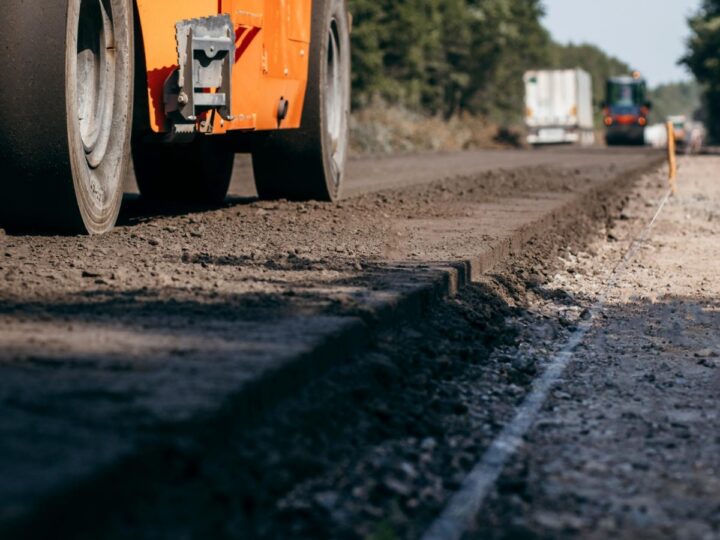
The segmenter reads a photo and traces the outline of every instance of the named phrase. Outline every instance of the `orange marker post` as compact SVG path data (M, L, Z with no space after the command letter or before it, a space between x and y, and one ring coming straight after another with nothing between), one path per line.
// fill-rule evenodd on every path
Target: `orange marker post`
M673 195L677 193L677 169L676 150L676 146L674 126L672 122L668 121L666 125L667 129L668 142L667 146L668 152L669 176L669 180Z

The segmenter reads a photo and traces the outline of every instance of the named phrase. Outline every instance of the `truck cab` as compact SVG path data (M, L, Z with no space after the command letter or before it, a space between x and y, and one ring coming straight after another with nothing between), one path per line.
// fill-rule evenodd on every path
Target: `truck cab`
M644 145L644 134L648 121L648 116L652 105L647 99L647 88L646 81L636 72L629 76L612 77L607 81L606 92L606 99L603 105L604 123L606 127L606 141L608 145Z

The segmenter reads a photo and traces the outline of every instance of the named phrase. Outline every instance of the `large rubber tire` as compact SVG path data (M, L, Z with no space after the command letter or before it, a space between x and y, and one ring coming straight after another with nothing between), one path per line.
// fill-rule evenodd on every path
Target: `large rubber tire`
M317 200L333 201L340 198L345 174L349 137L350 91L350 30L346 0L314 0L313 4L309 75L301 128L297 130L281 130L268 134L267 138L253 153L253 166L258 194L262 199Z
M133 161L136 180L141 194L144 198L156 202L177 202L205 206L216 206L222 203L226 197L232 177L235 154L222 140L211 136L198 136L191 144L167 144L144 141L136 141L133 145Z
M133 17L132 0L35 0L31 2L5 2L0 10L0 71L4 75L0 90L0 108L4 123L0 131L0 159L3 169L0 191L0 225L12 229L70 232L104 233L114 226L122 200L124 179L129 161L133 92Z

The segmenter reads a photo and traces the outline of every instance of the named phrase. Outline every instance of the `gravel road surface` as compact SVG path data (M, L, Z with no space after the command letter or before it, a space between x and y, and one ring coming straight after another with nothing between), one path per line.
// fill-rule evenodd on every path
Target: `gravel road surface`
M555 248L583 239L590 224L607 219L622 183L627 186L659 159L655 153L555 150L544 152L498 151L354 161L346 198L341 204L256 202L240 162L232 196L221 209L155 208L130 195L117 230L103 237L0 236L0 470L0 529L13 534L88 530L88 539L117 532L118 537L242 537L250 531L262 538L339 531L342 535L372 534L378 527L395 526L385 513L392 497L373 504L370 521L347 511L317 530L317 515L297 501L307 500L298 479L315 470L320 487L335 449L381 447L415 424L426 452L441 447L482 419L493 418L490 427L457 463L456 477L525 391L530 375L497 362L485 365L498 346L509 346L519 330L502 322L524 303L526 281L541 278ZM324 447L309 449L306 429L281 446L274 427L267 436L247 430L248 419L257 419L282 396L297 393L324 368L343 365L351 357L357 357L349 378L366 383L349 402L344 384L333 384L326 399L348 418L371 411L396 427L388 431L371 422L349 443L340 425L315 418ZM383 311L446 274L446 267L464 262L475 279L487 268L468 263L485 252L488 267L522 247L551 215L556 222L571 204L582 200L588 219L567 234L550 235L488 284L472 289L468 298L444 307L446 316L402 333L405 314L396 321L399 328L377 328ZM443 484L442 460L430 465L439 483L423 498L411 503L423 519L398 511L410 538L436 512L458 478ZM509 380L512 388L497 387L497 408L444 397L457 391L460 380L484 383L466 394L469 402L480 393L494 402L495 383ZM291 529L267 527L280 510L293 517ZM395 425L390 411L411 405L414 394L417 409ZM122 519L113 500L147 502L150 514L129 503ZM445 422L462 415L457 434L445 439ZM434 375L448 367L449 388L438 389ZM291 365L273 389L258 384ZM218 436L247 452L228 457ZM406 490L386 475L378 475L393 493ZM309 498L328 512L334 496L321 497ZM174 492L167 483L183 486L186 480L203 485ZM254 489L249 499L236 490L238 481ZM608 200L589 195L612 184ZM294 411L275 411L277 428ZM477 370L466 370L472 351L477 351ZM248 511L229 520L236 503ZM146 498L138 497L138 478L147 489ZM378 357L357 355L376 346ZM196 473L173 476L186 465ZM279 474L277 482L265 482L273 469ZM416 383L415 394L396 391ZM441 397L427 402L420 397L438 392ZM402 332L383 341L377 333ZM416 359L427 358L428 364L418 371ZM269 449L298 448L289 455ZM401 376L413 372L420 378L414 382ZM221 486L235 471L239 480ZM209 503L217 496L226 501L216 507ZM360 465L356 473L367 477L367 469ZM88 515L88 499L98 504ZM207 511L195 515L183 506ZM359 463L350 453L345 464ZM171 505L162 494L177 496ZM344 485L352 492L352 475ZM278 503L278 490L288 497Z
M681 161L679 194L671 199L636 258L611 293L602 316L584 342L566 376L552 396L521 452L500 482L500 489L481 517L479 530L473 538L720 539L720 278L720 160L716 157L689 159ZM566 259L572 274L557 274L546 290L562 290L577 297L593 297L601 287L605 272L641 226L648 221L662 190L650 183L639 187L612 233L612 242L595 243L589 253Z
M609 154L607 149L594 148L590 149L566 148L560 147L531 151L488 150L460 152L413 154L394 156L361 157L350 160L345 196L350 197L382 190L403 188L444 179L472 176L499 169L561 165L565 168L587 166L597 163L606 164L606 157L613 159L639 154L637 149L614 148ZM242 197L256 197L256 192L253 181L251 159L240 154L236 159L234 176L230 191L231 195Z

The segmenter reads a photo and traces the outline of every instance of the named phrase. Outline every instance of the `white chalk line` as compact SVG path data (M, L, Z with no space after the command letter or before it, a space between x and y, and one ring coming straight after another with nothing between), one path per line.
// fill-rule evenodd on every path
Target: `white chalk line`
M633 242L623 258L618 263L613 270L601 293L562 349L554 355L545 371L533 383L532 390L517 409L514 417L494 440L481 459L466 478L459 491L454 494L440 516L423 536L423 540L460 540L464 534L471 529L488 495L492 491L506 464L522 445L523 439L534 423L549 393L559 380L573 359L573 352L582 342L593 324L594 320L603 308L610 292L615 286L619 278L646 239L668 201L672 193L669 189L660 202L653 218Z

